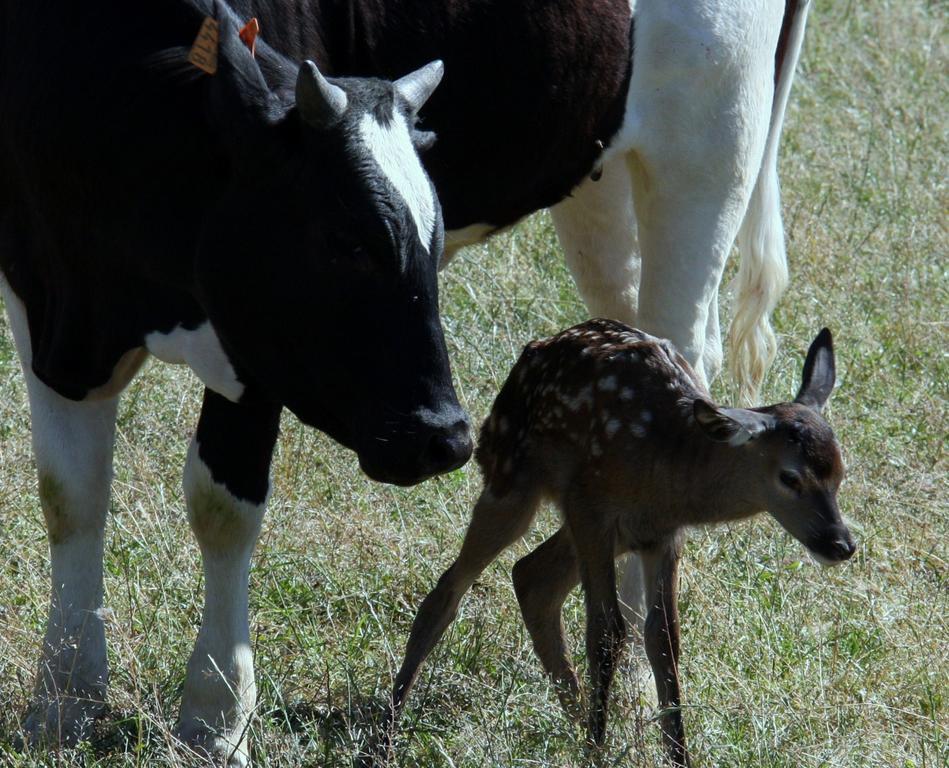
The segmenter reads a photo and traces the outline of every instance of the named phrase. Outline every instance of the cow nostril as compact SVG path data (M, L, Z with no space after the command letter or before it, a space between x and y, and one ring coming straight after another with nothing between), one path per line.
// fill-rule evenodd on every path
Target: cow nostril
M467 421L460 421L448 429L438 431L430 437L424 455L424 462L430 472L444 472L452 470L464 464L470 456L472 451L472 442Z
M427 456L428 460L435 466L439 466L450 461L454 452L451 440L448 436L441 434L437 434L431 438L428 445Z

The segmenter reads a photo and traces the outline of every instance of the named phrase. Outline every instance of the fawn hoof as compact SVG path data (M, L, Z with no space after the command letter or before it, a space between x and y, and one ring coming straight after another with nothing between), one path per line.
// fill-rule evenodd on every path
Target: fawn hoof
M572 671L559 680L554 681L555 690L562 708L567 719L574 723L579 724L583 723L586 713L585 705L581 693L578 679Z
M176 736L190 752L208 761L215 766L227 766L227 768L249 768L250 760L246 735L242 740L239 734L227 735L216 731L200 721L192 720L179 723L176 732Z

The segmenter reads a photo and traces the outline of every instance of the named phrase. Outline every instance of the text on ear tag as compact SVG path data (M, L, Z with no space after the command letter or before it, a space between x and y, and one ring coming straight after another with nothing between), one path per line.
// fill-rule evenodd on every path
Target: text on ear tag
M217 21L210 17L206 17L190 50L188 57L189 62L206 73L212 75L216 74L218 61L219 27Z
M250 51L252 56L255 56L256 40L259 34L260 28L257 17L250 19L244 27L239 31L239 36L242 41Z

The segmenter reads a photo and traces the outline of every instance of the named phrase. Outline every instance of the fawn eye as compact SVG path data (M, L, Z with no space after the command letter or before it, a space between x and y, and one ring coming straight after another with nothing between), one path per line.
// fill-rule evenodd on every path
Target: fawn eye
M800 476L797 473L788 471L781 471L779 477L780 482L786 487L797 493L801 492L802 485Z

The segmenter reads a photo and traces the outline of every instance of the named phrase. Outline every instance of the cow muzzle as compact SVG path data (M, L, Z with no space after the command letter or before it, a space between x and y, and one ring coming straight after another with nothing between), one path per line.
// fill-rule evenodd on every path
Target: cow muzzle
M417 412L412 418L401 420L391 428L385 441L377 440L376 444L359 452L360 466L371 479L400 486L412 486L436 475L452 471L464 465L471 456L473 448L470 421L467 414L456 404L436 412L425 410Z

